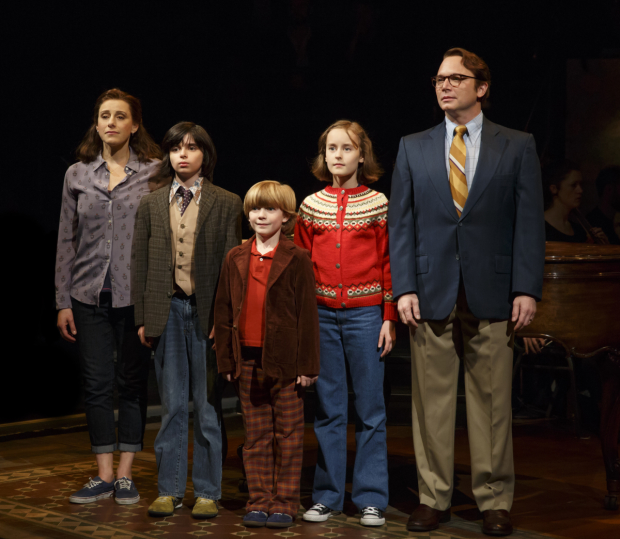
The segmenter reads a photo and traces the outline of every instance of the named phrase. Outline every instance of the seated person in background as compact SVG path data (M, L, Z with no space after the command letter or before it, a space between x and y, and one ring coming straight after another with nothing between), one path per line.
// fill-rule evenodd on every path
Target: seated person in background
M567 160L559 160L550 163L541 169L544 189L545 227L546 241L553 241L579 243L593 243L596 236L603 243L609 243L605 234L600 228L591 228L588 232L581 223L586 220L582 217L577 220L580 215L578 210L583 192L582 185L582 176L577 165Z
M620 166L611 166L601 170L596 180L596 185L600 204L587 215L587 219L590 224L595 227L600 227L606 235L611 244L620 244L620 235L617 230L614 230L614 224L620 210Z

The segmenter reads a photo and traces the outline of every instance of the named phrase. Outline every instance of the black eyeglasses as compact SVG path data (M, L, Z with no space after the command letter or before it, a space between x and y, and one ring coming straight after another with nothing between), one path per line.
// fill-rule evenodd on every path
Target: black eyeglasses
M447 77L439 76L435 76L431 77L432 84L434 88L439 88L443 87L445 79L447 79L450 85L455 88L459 87L463 80L467 79L482 80L475 77L456 73L450 75Z

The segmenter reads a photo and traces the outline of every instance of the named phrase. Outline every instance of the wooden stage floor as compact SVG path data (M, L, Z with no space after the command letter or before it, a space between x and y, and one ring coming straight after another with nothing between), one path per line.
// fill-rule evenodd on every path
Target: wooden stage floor
M121 506L109 499L86 505L69 504L67 496L96 474L93 455L89 452L88 432L81 431L0 442L0 539L63 538L76 537L130 539L161 537L167 539L185 538L284 537L366 538L371 539L411 537L464 538L482 537L480 516L471 497L471 481L466 430L458 429L456 440L456 464L457 484L453 500L453 520L432 533L409 533L405 527L408 515L417 503L415 466L410 427L388 426L390 489L390 506L386 514L386 525L378 528L366 528L359 525L359 517L349 499L341 516L320 524L305 523L298 518L295 526L286 530L247 529L241 524L247 495L239 492L240 463L235 450L244 438L239 417L226 418L228 431L229 449L223 476L223 496L218 517L205 521L193 520L190 515L193 499L189 482L183 508L169 518L149 518L146 509L157 495L157 479L153 443L159 423L148 424L144 451L139 453L135 462L134 476L142 497L137 505ZM570 433L545 425L515 425L514 440L517 483L512 516L516 530L513 537L530 538L546 537L620 539L620 514L603 510L605 479L598 439L577 440ZM309 507L316 445L312 427L307 425L302 486L302 505ZM353 426L349 426L349 465L354 457Z

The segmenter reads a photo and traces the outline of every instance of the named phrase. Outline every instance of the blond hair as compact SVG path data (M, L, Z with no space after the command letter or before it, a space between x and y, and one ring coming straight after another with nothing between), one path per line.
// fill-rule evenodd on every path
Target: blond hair
M318 142L318 154L313 162L311 171L315 177L322 181L333 182L333 177L327 166L326 159L326 143L329 132L335 129L344 129L349 136L354 147L360 149L360 156L364 158L363 162L359 163L358 168L358 182L365 185L377 181L382 175L384 171L378 162L373 149L372 144L366 132L359 123L346 120L339 120L328 127L321 135ZM359 145L351 135L352 133L358 138Z
M276 181L266 180L253 185L246 194L244 201L244 215L249 219L249 212L254 208L264 208L273 207L281 210L288 219L282 226L282 233L289 234L293 231L297 215L296 210L296 198L293 189L289 186Z

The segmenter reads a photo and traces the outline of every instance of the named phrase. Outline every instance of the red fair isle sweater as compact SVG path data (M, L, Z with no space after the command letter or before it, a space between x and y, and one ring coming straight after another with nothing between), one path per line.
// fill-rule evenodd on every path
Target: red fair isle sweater
M393 297L389 256L387 222L388 200L384 195L365 186L349 189L340 189L328 187L306 198L301 205L295 229L295 243L310 251L315 273L317 304L333 308L348 308L379 305L384 305L384 320L398 321L396 304Z

